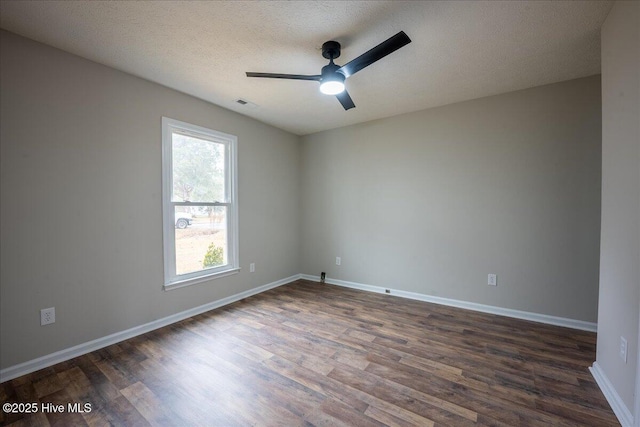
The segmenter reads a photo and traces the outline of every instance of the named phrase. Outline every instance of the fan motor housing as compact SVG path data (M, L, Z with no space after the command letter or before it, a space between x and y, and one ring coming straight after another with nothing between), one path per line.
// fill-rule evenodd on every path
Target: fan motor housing
M322 68L321 73L321 77L322 75L321 81L329 81L331 80L344 82L345 76L341 73L336 71L341 67L335 64L331 63Z
M334 59L339 57L341 52L341 46L339 42L333 41L326 41L322 46L322 56L327 59Z

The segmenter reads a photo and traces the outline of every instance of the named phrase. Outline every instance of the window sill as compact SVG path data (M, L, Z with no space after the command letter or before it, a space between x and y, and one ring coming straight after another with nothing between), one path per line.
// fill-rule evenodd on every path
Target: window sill
M174 282L164 285L163 288L165 291L169 291L184 287L193 285L207 281L216 279L236 274L240 271L239 267L228 270L194 278Z

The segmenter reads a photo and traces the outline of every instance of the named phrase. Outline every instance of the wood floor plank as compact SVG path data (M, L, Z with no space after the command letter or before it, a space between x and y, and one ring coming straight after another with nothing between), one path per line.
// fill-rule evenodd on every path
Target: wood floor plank
M468 411L464 408L446 401L423 394L410 388L388 380L383 380L376 376L347 367L334 369L329 375L330 378L395 405L408 411L414 412L434 421L446 425L455 425L459 426L474 425L476 420L473 412Z
M138 411L152 426L171 425L171 415L167 413L166 408L161 399L159 398L141 382L137 382L121 390L121 393Z
M0 426L102 425L127 426L457 426L619 426L616 419L588 370L595 357L596 334L553 326L300 280L1 384L0 401L70 404L91 403L91 412L0 413Z

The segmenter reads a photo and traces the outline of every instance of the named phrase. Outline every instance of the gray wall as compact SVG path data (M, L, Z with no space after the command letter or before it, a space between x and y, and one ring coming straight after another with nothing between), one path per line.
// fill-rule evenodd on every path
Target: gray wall
M324 270L331 278L591 322L597 321L599 260L601 136L600 76L585 78L432 109L306 136L302 138L303 273L317 275ZM498 287L487 286L487 273L498 273ZM335 265L335 256L342 257L342 266Z
M299 137L149 82L2 31L0 71L0 155L1 161L0 246L0 333L2 337L0 360L3 368L120 331L299 273ZM161 120L162 115L239 136L239 182L240 258L242 270L240 274L168 292L163 291L163 262L161 208ZM39 309L56 306L56 324L44 327L39 326ZM248 263L256 262L256 273L248 273Z
M640 310L640 107L640 2L616 2L602 28L602 213L601 236L599 313L597 355L598 363L631 413L634 409L634 395L638 354L638 325ZM628 359L626 364L618 355L620 335L628 339Z

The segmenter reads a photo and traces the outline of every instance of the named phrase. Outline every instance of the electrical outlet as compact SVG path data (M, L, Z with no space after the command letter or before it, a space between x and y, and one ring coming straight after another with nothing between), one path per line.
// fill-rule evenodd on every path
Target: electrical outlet
M497 275L495 274L488 274L488 285L493 286L497 286Z
M250 263L249 270L251 273L255 272L255 263Z
M336 257L336 265L340 266L341 264L341 257Z
M627 361L627 340L622 336L620 336L620 344L619 353L620 357L625 363L626 365Z
M41 322L41 326L42 326L50 324L55 323L55 307L50 307L52 308L48 308L40 310Z

